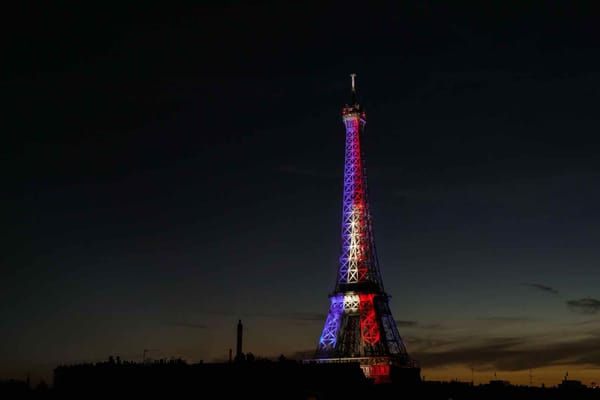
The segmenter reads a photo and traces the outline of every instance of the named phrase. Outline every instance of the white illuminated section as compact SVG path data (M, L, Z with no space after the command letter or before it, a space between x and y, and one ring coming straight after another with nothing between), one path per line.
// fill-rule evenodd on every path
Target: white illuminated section
M345 293L343 302L344 308L344 313L358 313L359 311L359 307L360 303L358 294L346 294Z
M359 279L358 263L360 259L359 248L360 250L360 225L362 213L359 207L355 205L353 209L349 223L350 232L349 236L350 238L348 264L348 275L347 282L357 282Z

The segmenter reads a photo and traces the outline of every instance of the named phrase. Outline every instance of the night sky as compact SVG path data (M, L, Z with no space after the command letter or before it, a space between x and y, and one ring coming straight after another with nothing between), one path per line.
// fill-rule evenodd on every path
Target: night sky
M359 100L366 110L368 120L364 144L376 241L385 289L391 296L390 305L410 355L421 362L424 378L487 381L495 378L530 384L557 384L568 370L570 379L600 382L600 116L600 63L598 15L579 2L486 2L420 2L287 2L223 2L191 8L82 6L63 8L45 3L6 13L2 47L2 133L2 217L4 232L0 263L0 379L42 377L51 381L51 370L58 364L101 361L112 355L140 362L144 348L152 358L180 357L191 362L225 360L234 344L237 319L244 321L244 351L263 357L299 358L313 355L324 323L340 257L344 134L340 108L350 100L350 73L356 73Z

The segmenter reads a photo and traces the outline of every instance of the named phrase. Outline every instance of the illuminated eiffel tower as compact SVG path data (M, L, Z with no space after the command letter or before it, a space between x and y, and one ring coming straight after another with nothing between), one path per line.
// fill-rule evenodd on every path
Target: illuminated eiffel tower
M314 358L305 362L316 363L358 362L365 375L376 383L391 382L408 378L412 380L420 380L420 367L409 356L389 307L389 296L385 293L380 272L373 233L372 219L368 201L367 178L364 154L361 146L367 117L357 100L355 84L355 74L352 74L352 102L341 110L346 132L342 227L342 251L335 289L330 296L330 307Z

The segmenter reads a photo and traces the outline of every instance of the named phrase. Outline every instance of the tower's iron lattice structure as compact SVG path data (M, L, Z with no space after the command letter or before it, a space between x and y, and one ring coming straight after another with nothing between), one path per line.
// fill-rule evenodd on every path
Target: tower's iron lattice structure
M330 295L330 307L314 358L307 362L358 362L366 376L378 383L392 381L397 376L410 376L418 379L420 370L415 360L410 359L389 307L389 297L384 290L376 251L371 213L369 209L367 181L364 152L361 146L366 122L366 115L357 100L355 84L355 74L352 74L352 101L343 108L342 117L346 132L342 224L342 247L337 278L334 290Z

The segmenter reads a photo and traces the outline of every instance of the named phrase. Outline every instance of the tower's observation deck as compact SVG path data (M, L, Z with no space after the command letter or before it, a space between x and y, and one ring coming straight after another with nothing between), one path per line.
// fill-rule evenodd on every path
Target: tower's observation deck
M342 108L342 119L346 130L345 151L344 183L341 232L342 246L335 289L330 295L330 308L314 359L306 361L313 362L358 362L367 376L372 378L377 382L389 382L400 370L409 371L418 378L419 369L414 360L409 357L388 304L389 297L384 290L378 262L368 198L367 176L364 155L361 144L366 123L366 114L357 100L354 74L352 74L352 102Z

